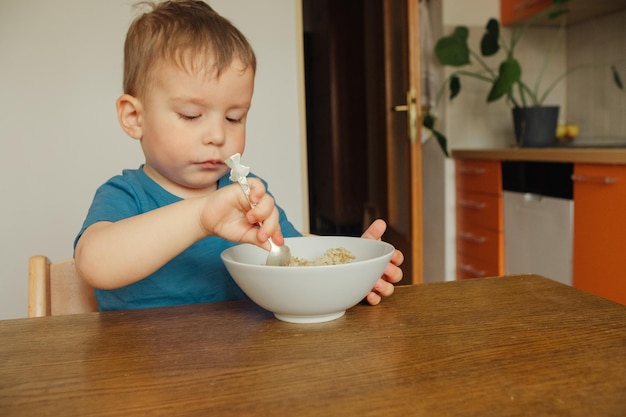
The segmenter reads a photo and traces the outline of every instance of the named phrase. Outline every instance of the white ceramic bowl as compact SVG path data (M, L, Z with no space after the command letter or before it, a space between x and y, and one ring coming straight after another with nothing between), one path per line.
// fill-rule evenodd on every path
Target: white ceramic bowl
M222 252L221 257L226 267L233 278L250 299L265 309L274 313L275 317L283 321L299 323L313 323L333 320L343 316L346 310L360 302L372 289L377 281L382 275L394 251L394 247L386 242L354 237L328 236L310 236L284 239L291 250L292 256L312 261L322 256L328 249L342 247L350 251L357 258L348 263L336 265L310 266L265 266L267 252L255 245L245 244L232 247Z

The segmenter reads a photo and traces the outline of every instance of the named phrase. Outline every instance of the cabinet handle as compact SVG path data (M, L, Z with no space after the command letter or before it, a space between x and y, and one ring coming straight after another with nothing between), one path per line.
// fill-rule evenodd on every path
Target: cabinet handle
M610 176L599 176L585 175L573 174L570 178L574 181L581 182L585 182L605 184L613 184L617 182L617 178Z
M475 277L485 277L486 275L486 271L484 270L480 270L475 268L471 265L467 264L462 264L461 267L462 271L468 273L472 274Z
M482 202L479 202L471 200L459 200L459 205L465 208L476 209L478 210L483 209L486 207L486 203Z
M471 167L460 167L459 173L466 175L480 175L485 173L486 169L485 168Z
M461 239L474 243L481 244L485 242L487 240L486 237L473 234L469 232L462 232L459 234Z

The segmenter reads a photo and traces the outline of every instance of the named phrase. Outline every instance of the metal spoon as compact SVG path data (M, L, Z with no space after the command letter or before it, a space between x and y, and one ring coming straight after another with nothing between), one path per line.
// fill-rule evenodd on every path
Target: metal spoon
M268 238L271 248L268 254L266 261L266 265L271 266L289 266L291 259L291 252L289 247L285 245L280 246L274 243L271 238ZM242 185L242 188L247 199L253 209L256 205L251 202L249 198L249 188ZM257 223L261 226L262 222Z
M237 181L240 185L251 207L254 208L256 205L251 202L249 196L250 190L246 176L249 172L249 167L240 164L240 154L235 154L225 161L228 166L231 167L231 181ZM271 247L266 261L266 265L271 266L288 266L291 260L291 251L287 245L279 246L274 243L270 237L268 240ZM260 221L258 225L263 225Z
M269 253L266 261L266 265L271 266L289 266L291 259L291 252L288 246L285 245L279 246L274 243L270 237L268 240L271 246L271 249Z

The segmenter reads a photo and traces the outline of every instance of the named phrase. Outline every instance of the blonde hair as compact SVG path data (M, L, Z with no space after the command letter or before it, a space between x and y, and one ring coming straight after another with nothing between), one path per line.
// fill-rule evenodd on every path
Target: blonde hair
M143 2L138 5L149 5L152 10L136 18L129 27L124 47L124 69L123 88L125 93L135 96L142 95L153 81L152 76L153 70L162 62L176 65L187 71L204 71L208 74L219 77L222 72L228 68L234 59L238 59L248 68L256 72L256 59L253 49L245 37L231 22L214 11L209 5L202 1L178 0L172 0L159 3Z

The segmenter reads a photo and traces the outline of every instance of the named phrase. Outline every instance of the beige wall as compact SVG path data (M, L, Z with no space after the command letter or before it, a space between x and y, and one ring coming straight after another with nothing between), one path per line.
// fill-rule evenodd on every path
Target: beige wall
M87 1L81 0L2 0L0 4L0 144L0 188L4 197L0 209L0 260L3 267L0 282L0 319L24 317L27 311L27 258L41 252L56 260L71 257L73 240L80 227L97 186L125 168L137 168L143 160L138 143L125 136L118 125L113 104L121 92L122 47L127 26L134 15L131 9L134 0ZM211 0L215 9L233 20L249 38L258 55L258 67L253 104L248 123L248 143L244 158L253 170L268 180L279 204L286 210L296 227L303 229L308 222L308 210L304 156L300 57L299 44L302 32L297 19L299 0L273 0L269 2L249 0Z
M626 83L626 10L569 27L567 35L567 54L568 68L581 65L594 64L571 73L567 79L567 105L566 122L579 124L581 132L579 139L594 143L605 141L626 141L626 91L621 91L615 87L609 68L611 64L616 64L621 73L622 81Z

